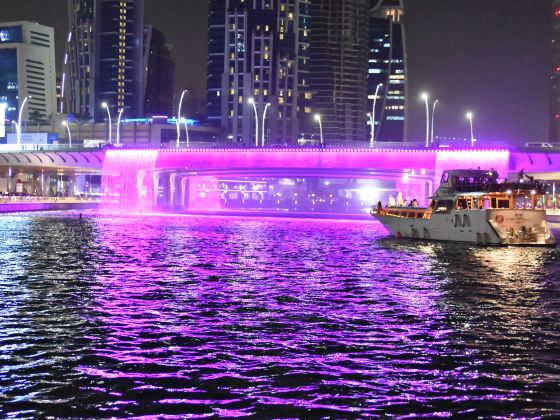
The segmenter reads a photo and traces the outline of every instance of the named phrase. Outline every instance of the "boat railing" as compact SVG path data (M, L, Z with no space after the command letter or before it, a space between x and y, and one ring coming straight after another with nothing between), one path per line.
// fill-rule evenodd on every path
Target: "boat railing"
M420 219L425 218L428 208L406 207L387 207L381 210L373 208L371 212L380 215L396 217L401 218L411 218Z

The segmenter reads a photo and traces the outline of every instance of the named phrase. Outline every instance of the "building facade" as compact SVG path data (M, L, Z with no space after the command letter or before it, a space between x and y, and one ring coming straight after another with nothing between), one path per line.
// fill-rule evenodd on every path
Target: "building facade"
M67 40L67 48L64 65L64 83L60 86L64 93L64 109L68 112L82 118L92 118L94 113L95 94L93 74L94 62L94 0L67 0L70 30Z
M22 114L22 120L27 121L31 119L36 120L51 118L56 112L56 81L55 60L54 29L36 23L20 21L0 24L0 102L5 104L5 118L10 121L17 121L19 110L27 96L28 100Z
M171 47L166 43L166 39L162 32L150 25L146 25L144 33L144 68L145 72L144 79L145 85L144 114L150 116L157 115L161 115L169 116L173 114L174 94L175 64L171 57Z
M312 90L314 106L322 121L324 141L328 143L343 141L364 141L368 140L367 127L367 109L368 39L368 12L369 0L314 0L311 4L311 48L310 83Z
M105 118L106 110L102 108L102 103L106 102L112 115L117 115L122 108L125 116L134 117L143 116L144 84L143 58L144 14L144 0L68 0L69 17L71 30L68 39L68 83L66 93L67 111L79 116L99 120Z
M295 143L309 129L312 112L311 105L312 95L309 84L309 41L310 33L309 0L256 0L249 2L242 0L209 0L208 89L207 106L208 122L221 127L225 137L234 142L244 142L250 145Z
M560 143L560 0L553 0L553 29L552 52L553 66L551 79L552 85L551 117L550 120L550 141L556 143Z
M367 80L368 84L368 109L375 117L374 141L380 141L401 142L405 140L407 103L406 99L407 85L407 75L404 30L402 22L404 11L401 0L374 0L370 10L369 34L369 64ZM371 124L368 120L369 129L371 134Z

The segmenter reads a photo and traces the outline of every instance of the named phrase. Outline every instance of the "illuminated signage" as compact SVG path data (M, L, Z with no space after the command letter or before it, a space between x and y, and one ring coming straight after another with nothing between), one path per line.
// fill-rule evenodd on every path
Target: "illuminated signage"
M6 135L6 133L5 120L7 104L3 103L0 103L0 138L4 138Z

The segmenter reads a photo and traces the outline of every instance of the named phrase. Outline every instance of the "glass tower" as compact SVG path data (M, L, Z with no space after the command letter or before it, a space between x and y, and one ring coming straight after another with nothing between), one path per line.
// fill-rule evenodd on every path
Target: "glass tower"
M375 141L404 142L406 130L406 84L407 80L404 29L401 21L404 11L400 0L375 0L371 6L369 27L370 33L369 63L368 74L368 111L374 113L376 125L375 130ZM379 88L377 99L375 93L379 84L383 85ZM369 130L372 126L368 120ZM373 112L374 101L376 110Z
M103 119L107 112L100 107L104 101L108 104L112 115L117 115L120 109L124 110L124 115L130 117L138 117L143 115L144 82L143 61L143 43L144 29L143 22L144 0L68 0L70 31L68 38L68 83L66 91L67 111L86 118Z
M368 137L366 126L367 103L368 21L368 0L313 0L311 4L311 65L310 82L313 93L313 100L316 111L321 117L324 141L330 143L344 141L366 141Z

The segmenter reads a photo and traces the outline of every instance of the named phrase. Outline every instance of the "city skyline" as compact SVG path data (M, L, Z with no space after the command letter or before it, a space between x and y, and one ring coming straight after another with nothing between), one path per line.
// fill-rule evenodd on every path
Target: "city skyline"
M546 0L510 2L498 0L490 5L482 1L456 1L451 5L435 0L426 0L421 3L405 2L406 15L405 19L409 65L409 131L411 141L423 139L424 121L422 102L416 99L422 90L427 90L441 102L436 115L436 135L457 135L468 136L468 125L464 117L467 109L473 110L475 117L475 127L480 136L492 140L520 142L547 139L550 108L550 75L552 67L550 53L551 29L551 2ZM160 28L174 47L173 53L177 64L176 92L183 87L190 87L199 101L205 96L206 58L206 0L183 2L170 0L166 8L159 7L154 1L146 0L146 22ZM55 35L57 39L57 63L61 60L60 40L66 36L66 1L53 0L50 10L42 10L36 0L28 0L22 5L13 2L4 14L6 20L33 19L42 24L55 26ZM168 21L172 15L179 15L186 23L174 29L158 23Z

